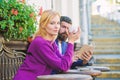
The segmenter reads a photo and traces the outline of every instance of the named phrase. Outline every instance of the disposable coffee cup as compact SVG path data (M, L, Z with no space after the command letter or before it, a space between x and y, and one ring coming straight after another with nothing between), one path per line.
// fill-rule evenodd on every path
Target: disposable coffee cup
M78 31L78 27L76 26L72 26L69 28L69 32L77 33L76 32Z

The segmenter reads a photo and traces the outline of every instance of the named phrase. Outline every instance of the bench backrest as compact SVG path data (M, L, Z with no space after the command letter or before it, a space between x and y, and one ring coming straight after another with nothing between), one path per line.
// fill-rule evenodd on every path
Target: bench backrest
M25 53L16 51L14 50L10 50L12 49L5 47L7 46L2 45L2 43L0 43L0 80L12 80L12 79L19 67L22 63L25 57Z

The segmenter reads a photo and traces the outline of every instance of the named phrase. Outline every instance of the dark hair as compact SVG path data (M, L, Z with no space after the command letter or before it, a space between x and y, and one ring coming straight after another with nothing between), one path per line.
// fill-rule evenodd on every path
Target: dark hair
M60 21L61 23L62 21L66 22L70 24L72 24L72 21L69 17L65 16L61 16Z

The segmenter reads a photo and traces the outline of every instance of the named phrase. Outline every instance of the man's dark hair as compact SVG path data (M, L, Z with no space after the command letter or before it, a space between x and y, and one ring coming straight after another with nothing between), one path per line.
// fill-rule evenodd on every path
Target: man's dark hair
M61 16L60 21L61 23L62 21L66 22L70 24L72 24L72 21L69 17L65 16Z

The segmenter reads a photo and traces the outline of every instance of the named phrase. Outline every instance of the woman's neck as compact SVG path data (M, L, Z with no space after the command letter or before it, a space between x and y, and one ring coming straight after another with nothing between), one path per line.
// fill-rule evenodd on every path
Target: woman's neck
M57 36L53 35L47 35L43 38L45 39L49 41L50 41L54 42Z

